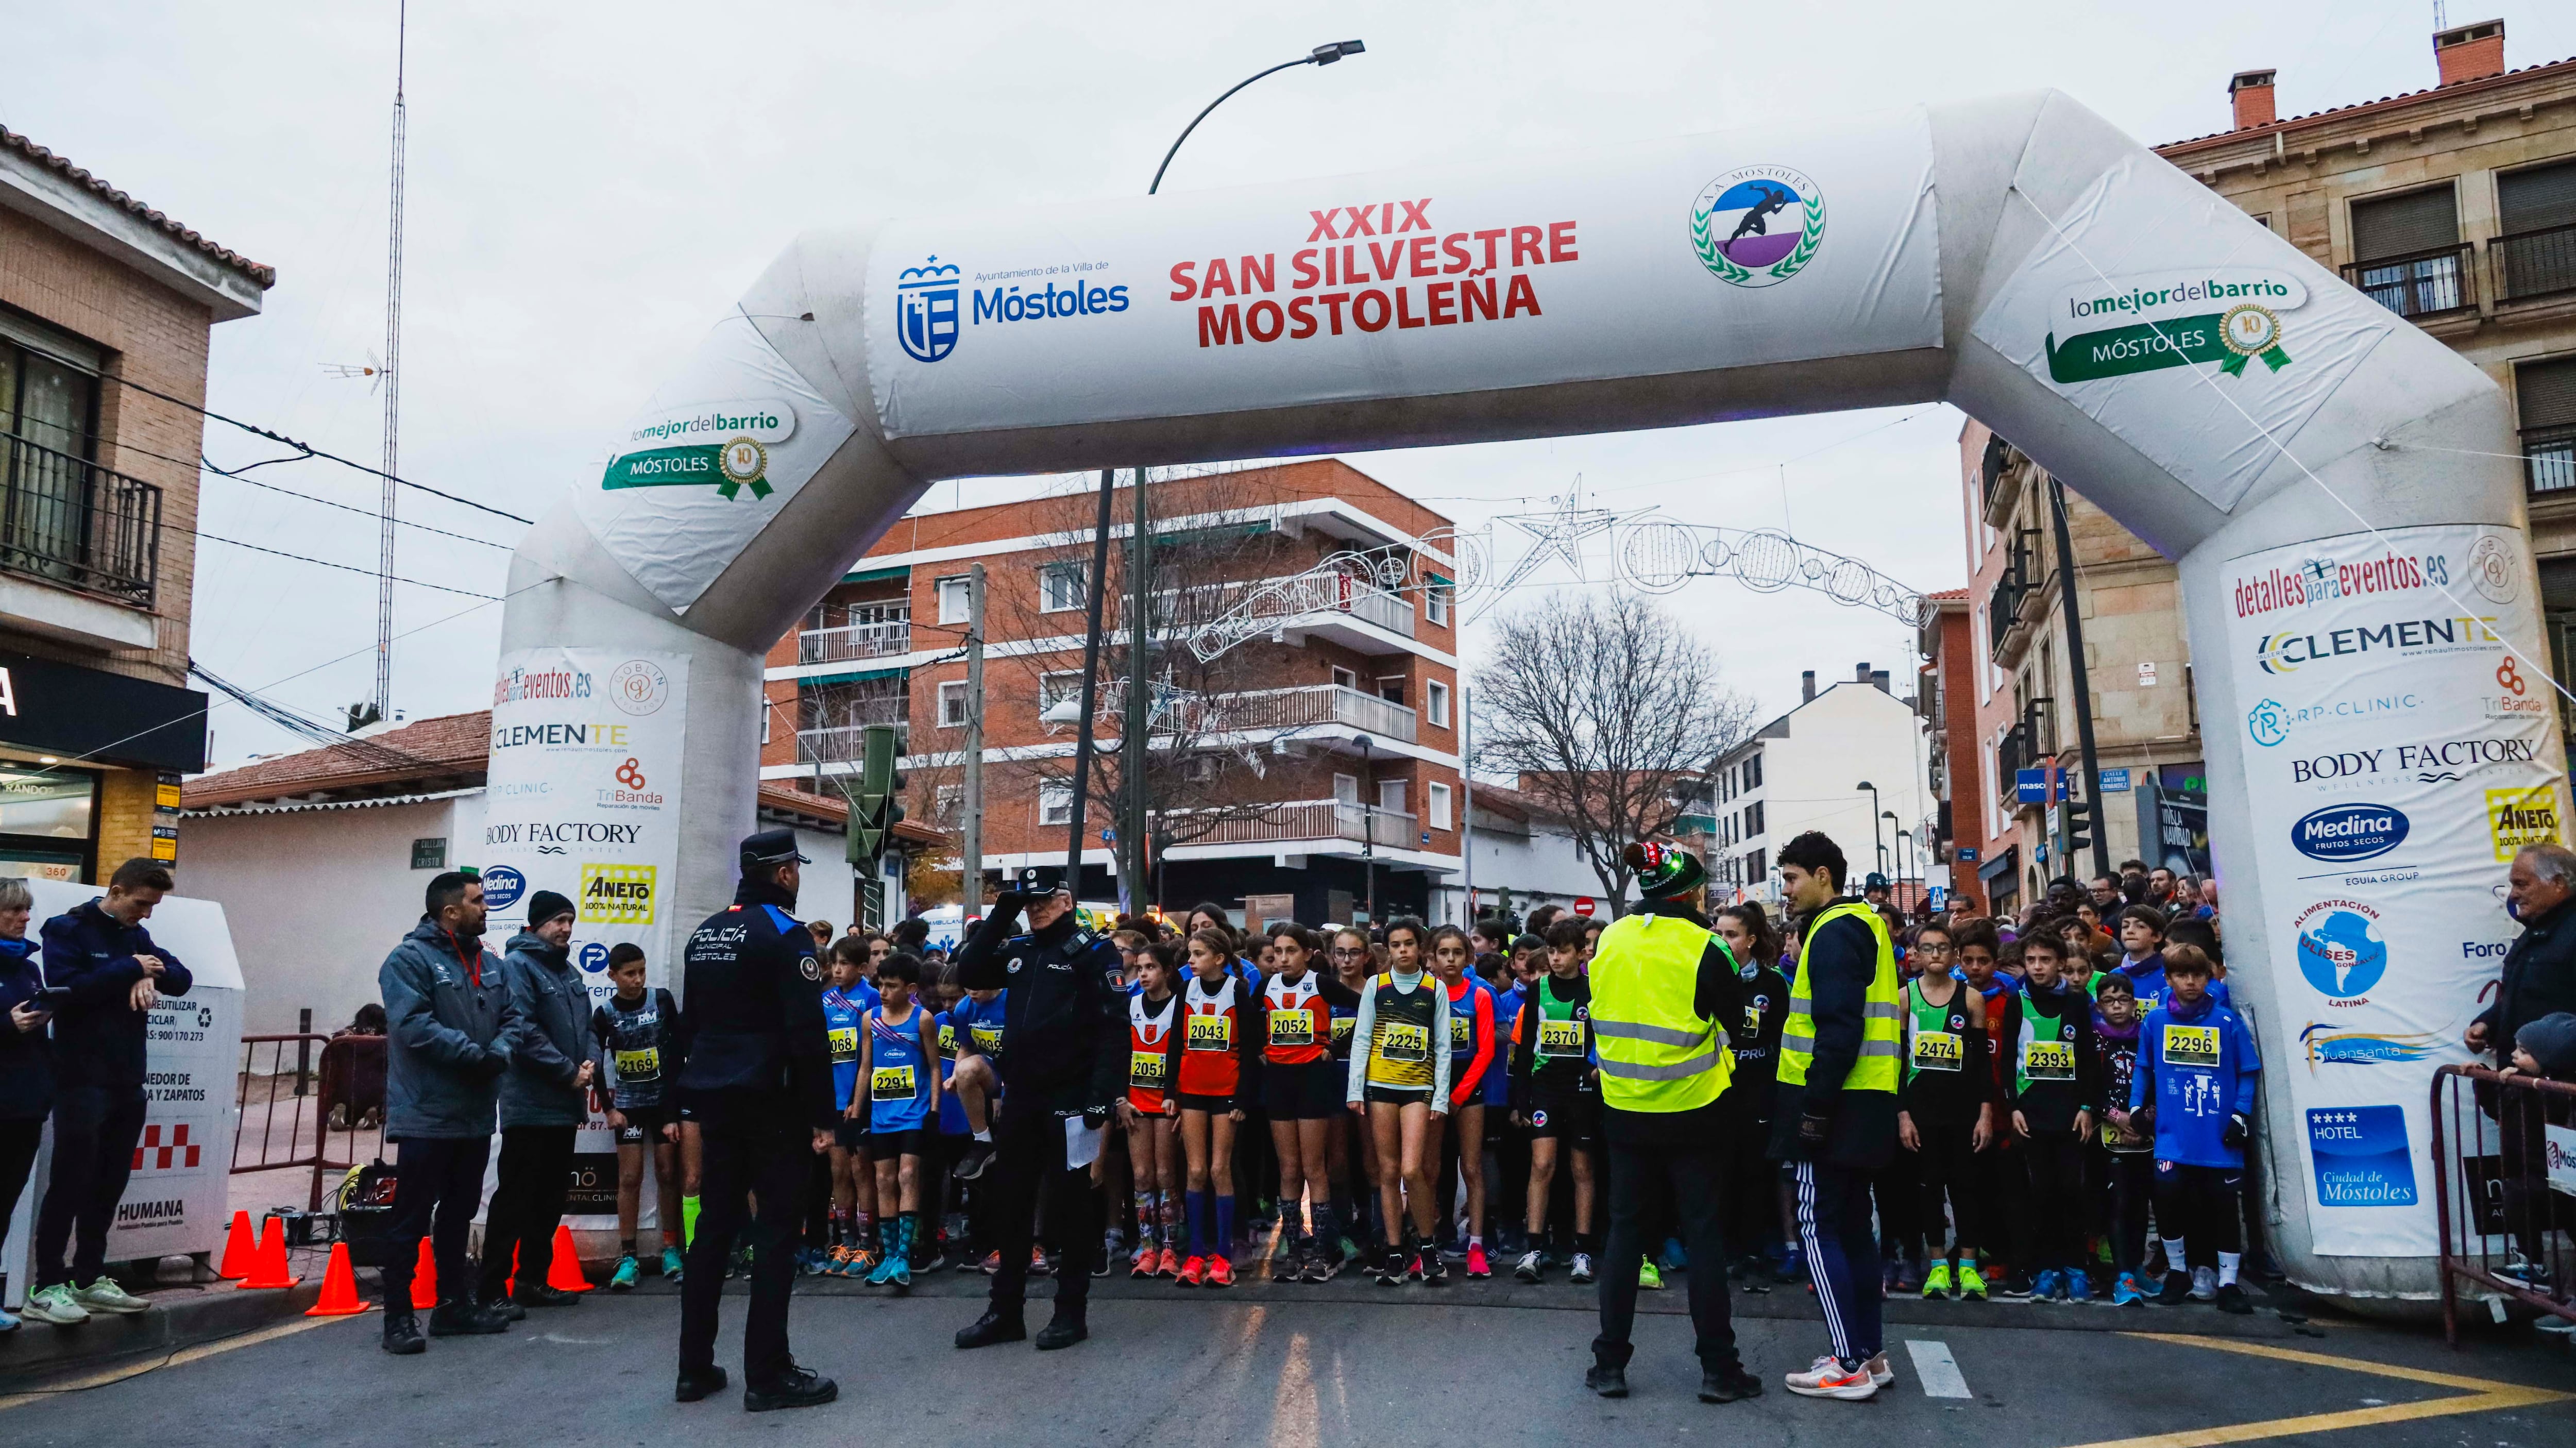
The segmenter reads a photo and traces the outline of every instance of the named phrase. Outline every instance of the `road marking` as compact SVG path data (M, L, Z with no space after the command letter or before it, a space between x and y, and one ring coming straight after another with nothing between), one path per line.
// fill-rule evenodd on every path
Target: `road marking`
M1924 1395L1928 1397L1973 1400L1974 1395L1968 1387L1951 1351L1943 1341L1907 1340L1906 1346Z
M249 1333L179 1350L164 1359L141 1366L129 1365L62 1382L43 1390L0 1396L0 1411L48 1400L68 1393L107 1386L171 1367L175 1367L349 1319L337 1316L320 1318L297 1318Z
M2345 1370L2467 1390L2466 1395L2123 1439L2084 1445L2080 1448L2206 1448L2263 1439L2571 1401L2574 1394L2254 1343L2177 1334L2123 1333L2141 1339Z

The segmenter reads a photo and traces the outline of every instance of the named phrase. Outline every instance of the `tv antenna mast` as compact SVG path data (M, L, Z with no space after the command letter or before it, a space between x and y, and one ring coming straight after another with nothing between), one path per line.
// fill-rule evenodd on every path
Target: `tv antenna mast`
M375 678L371 701L350 710L352 729L390 717L391 650L393 634L395 539L397 500L401 315L407 117L403 85L407 50L407 0L398 2L397 81L392 113L386 331L382 364L378 370L383 389L382 458Z

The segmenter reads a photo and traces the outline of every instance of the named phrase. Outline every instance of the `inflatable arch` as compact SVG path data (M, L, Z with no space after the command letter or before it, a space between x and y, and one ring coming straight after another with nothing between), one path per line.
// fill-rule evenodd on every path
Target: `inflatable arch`
M2436 1290L2426 1073L2448 1059L2514 928L2489 895L2516 843L2559 836L2566 785L2507 403L2485 376L2076 103L2042 92L1830 124L1782 124L1584 154L904 221L801 236L615 439L603 472L529 532L512 565L496 706L487 871L582 893L584 930L649 939L666 964L682 929L729 899L733 844L753 820L764 654L934 480L1626 430L1944 399L1979 418L2181 565L2235 987L2264 1048L2268 1210L2295 1280L2353 1298L2419 1298Z

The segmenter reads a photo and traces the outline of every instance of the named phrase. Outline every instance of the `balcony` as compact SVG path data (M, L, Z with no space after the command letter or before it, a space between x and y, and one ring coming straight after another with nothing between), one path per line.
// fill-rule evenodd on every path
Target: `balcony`
M1222 733L1344 725L1370 735L1409 744L1417 741L1418 715L1414 709L1349 687L1331 684L1213 695L1198 706L1205 712L1198 725L1207 732Z
M2028 616L2033 611L2025 607L2037 592L2027 579L2030 565L2028 549L2017 543L2012 550L2010 562L1991 593L1988 606L1989 644L1993 663L2000 668L2009 669L2017 665L2035 632Z
M2535 494L2552 494L2576 488L2576 425L2524 429L2520 435L2530 490Z
M909 617L882 621L854 623L839 627L804 630L798 635L798 664L810 665L871 660L904 654L912 650Z
M1227 631L1237 635L1293 631L1321 634L1367 655L1395 652L1379 633L1348 626L1356 621L1409 640L1416 635L1415 607L1408 596L1375 587L1365 579L1341 572L1316 572L1231 581L1156 592L1154 599L1156 634L1168 637L1191 637L1248 602L1257 616L1245 629ZM1117 627L1126 629L1128 611L1122 598Z
M1981 459L1980 468L1982 516L1989 525L2001 527L2016 500L2016 490L2002 485L2011 468L2012 448L1999 436L1990 434Z
M2499 301L2517 301L2576 290L2576 224L2497 236L2487 247L2495 267Z
M798 730L799 763L811 765L857 763L861 759L864 732L868 723L841 725ZM896 729L898 755L908 752L908 723L896 717L878 722L893 724Z
M1376 849L1421 849L1417 817L1409 812L1367 808L1356 802L1325 799L1283 802L1263 807L1258 814L1231 815L1204 823L1204 832L1194 832L1185 822L1174 825L1175 848L1255 844L1274 845L1320 841L1360 842L1372 838ZM1171 812L1176 821L1189 812Z
M0 434L0 485L5 485L5 499L0 501L0 569L146 610L155 603L157 546L161 519L161 489L14 436Z
M2415 320L2476 307L2473 248L2462 243L2404 255L2345 264L2341 270L2346 281L2395 314Z

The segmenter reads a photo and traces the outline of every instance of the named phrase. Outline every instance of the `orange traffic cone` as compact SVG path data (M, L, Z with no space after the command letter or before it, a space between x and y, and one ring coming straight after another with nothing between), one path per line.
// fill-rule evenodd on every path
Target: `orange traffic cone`
M293 1288L301 1279L290 1275L282 1221L274 1216L265 1219L250 1275L237 1284L241 1290L275 1290Z
M233 1216L217 1276L221 1280L239 1281L249 1276L252 1270L256 1251L256 1241L246 1210L237 1210Z
M358 1296L347 1247L344 1242L332 1245L320 1298L304 1315L311 1317L355 1315L369 1310L369 1304Z
M410 1290L411 1305L418 1311L435 1309L439 1303L436 1264L431 1240L425 1236L421 1241Z
M553 1243L553 1254L546 1285L557 1291L582 1293L594 1290L583 1274L569 1225L559 1224Z

